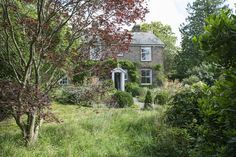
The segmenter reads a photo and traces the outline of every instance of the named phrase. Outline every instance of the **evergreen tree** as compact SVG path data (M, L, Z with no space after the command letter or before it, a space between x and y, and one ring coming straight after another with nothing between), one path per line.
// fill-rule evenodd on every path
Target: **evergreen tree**
M147 109L152 108L152 99L151 92L148 90L145 97L144 105L144 109Z
M204 53L200 51L198 46L194 45L193 41L192 40L195 35L197 37L204 32L204 26L206 25L205 18L212 14L219 12L222 7L225 0L195 0L192 4L188 4L187 6L187 10L189 15L186 20L186 22L181 25L180 31L182 36L182 40L181 44L182 50L176 57L176 66L177 76L180 80L188 76L187 71L192 69L193 67L201 65L200 64L204 58Z

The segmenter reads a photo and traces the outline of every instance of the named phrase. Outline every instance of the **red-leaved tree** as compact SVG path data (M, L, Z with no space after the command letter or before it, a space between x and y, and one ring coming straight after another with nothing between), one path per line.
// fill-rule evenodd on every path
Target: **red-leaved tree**
M127 49L130 41L131 37L128 31L121 28L125 25L133 23L137 20L142 20L147 12L145 0L0 0L0 41L0 59L1 65L6 65L8 73L8 79L0 82L0 108L4 108L7 113L13 115L17 124L20 128L27 145L34 143L37 139L39 129L50 105L50 102L47 95L58 82L66 70L68 73L75 63L85 59L89 52L89 48L99 39L106 45L106 52L115 52L121 49Z

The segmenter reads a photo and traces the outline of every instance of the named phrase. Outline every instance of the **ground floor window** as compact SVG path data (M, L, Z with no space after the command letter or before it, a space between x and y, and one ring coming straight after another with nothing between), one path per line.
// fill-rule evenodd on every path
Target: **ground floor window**
M141 84L144 85L151 85L152 83L152 70L150 69L141 69Z
M68 85L69 84L68 77L67 78L66 76L62 78L59 82L60 85Z

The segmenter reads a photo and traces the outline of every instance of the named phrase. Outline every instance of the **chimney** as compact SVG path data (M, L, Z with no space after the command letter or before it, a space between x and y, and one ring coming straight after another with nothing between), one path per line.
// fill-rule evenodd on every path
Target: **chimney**
M140 26L141 25L134 25L132 29L132 32L140 32L141 31Z

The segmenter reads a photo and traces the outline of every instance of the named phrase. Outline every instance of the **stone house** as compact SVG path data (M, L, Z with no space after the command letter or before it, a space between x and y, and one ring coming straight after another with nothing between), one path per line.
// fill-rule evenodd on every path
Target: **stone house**
M140 26L134 26L133 29L132 34L132 38L130 46L128 52L122 52L118 54L117 55L117 59L118 61L125 60L131 61L136 63L140 66L137 67L139 71L140 76L138 77L140 78L139 82L141 86L157 86L157 73L155 70L155 65L159 65L163 66L164 59L163 58L163 50L165 46L163 42L151 32L141 32L140 30ZM115 86L118 90L124 90L125 82L129 82L129 74L126 69L123 69L119 67L117 67L111 71L111 77L114 82ZM98 60L98 62L101 58L101 54L96 52L100 52L100 49L102 49L102 45L101 44L97 44L96 48L91 49L90 54L89 56L91 60ZM66 84L68 80L69 79L65 78L61 80L62 83L66 82Z
M157 73L154 67L158 64L162 66L164 61L163 56L163 50L165 46L163 42L151 32L141 32L139 26L134 26L132 34L132 39L130 47L128 52L121 53L117 55L117 59L120 60L127 60L138 63L138 67L140 74L140 85L147 86L157 86ZM129 79L129 74L127 73L125 77L125 79Z

